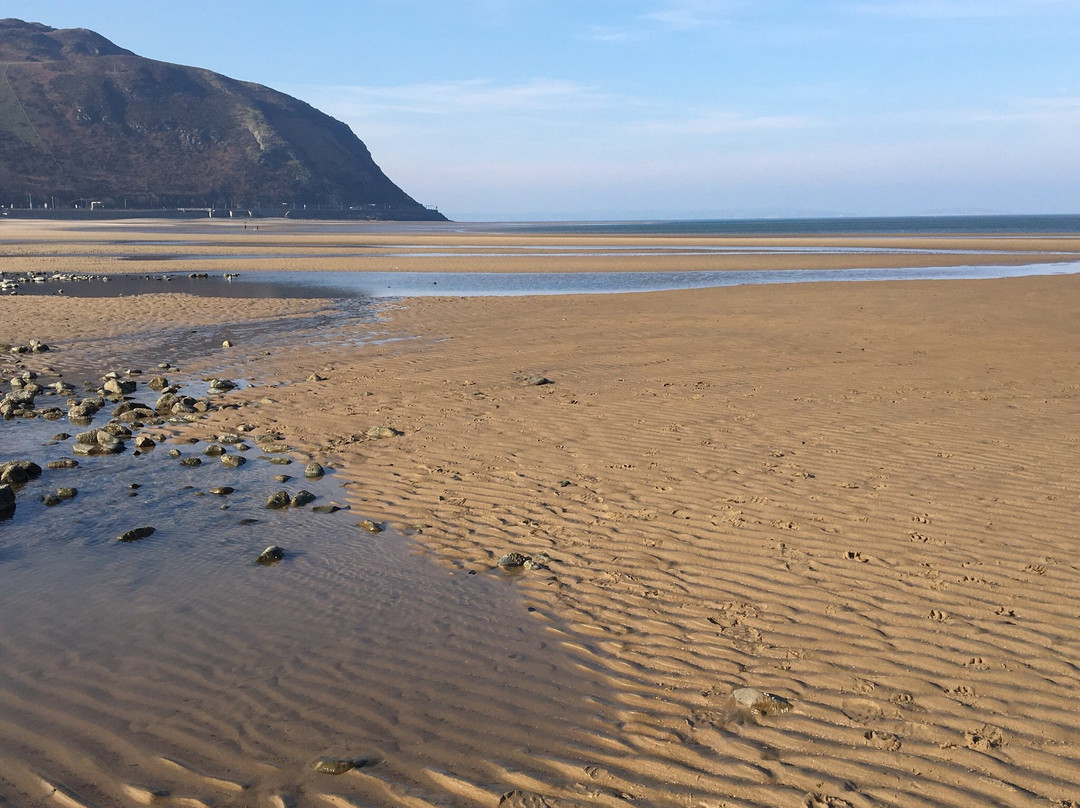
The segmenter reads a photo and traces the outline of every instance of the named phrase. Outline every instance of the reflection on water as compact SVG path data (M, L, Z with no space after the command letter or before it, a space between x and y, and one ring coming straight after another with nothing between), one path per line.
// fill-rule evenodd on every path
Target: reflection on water
M1070 262L999 266L987 265L932 267L736 271L562 272L529 273L471 272L264 271L199 277L184 275L124 275L100 276L93 280L20 284L17 294L57 294L62 287L64 295L97 297L171 292L218 297L245 298L386 298L440 296L517 296L563 294L603 294L663 291L780 283L974 279L985 279L1080 273L1080 262Z

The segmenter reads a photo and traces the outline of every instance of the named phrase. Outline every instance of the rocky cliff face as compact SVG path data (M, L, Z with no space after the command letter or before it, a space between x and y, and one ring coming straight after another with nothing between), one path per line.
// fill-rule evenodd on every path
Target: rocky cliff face
M60 208L97 203L106 208L232 207L274 212L291 208L343 212L375 218L443 219L442 215L420 205L385 176L365 146L347 126L299 100L260 85L234 80L207 70L145 59L86 29L57 30L42 24L0 19L0 204L26 208L30 199Z

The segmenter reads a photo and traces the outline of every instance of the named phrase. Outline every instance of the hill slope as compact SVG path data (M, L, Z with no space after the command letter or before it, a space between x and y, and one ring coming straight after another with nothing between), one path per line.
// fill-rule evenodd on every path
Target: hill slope
M218 206L270 210L286 207L348 210L378 218L443 219L442 215L417 203L387 178L349 127L301 101L258 84L239 81L206 70L145 59L86 29L54 29L42 24L0 19L0 204L26 208L30 198L62 208L97 201L108 207L153 208Z

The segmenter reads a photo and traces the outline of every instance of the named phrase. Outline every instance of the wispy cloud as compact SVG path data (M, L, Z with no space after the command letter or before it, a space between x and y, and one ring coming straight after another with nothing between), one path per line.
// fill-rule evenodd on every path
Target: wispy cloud
M662 7L645 15L646 19L677 30L686 31L713 26L727 16L736 4L728 0L667 0Z
M644 121L638 127L641 131L657 135L671 135L697 137L761 131L787 131L822 127L828 125L827 121L816 116L800 115L757 115L722 109L701 110L693 116L666 118L655 118Z
M917 20L980 19L1030 15L1034 12L1045 9L1067 9L1073 6L1072 0L879 0L865 2L845 2L838 4L838 9L865 15Z

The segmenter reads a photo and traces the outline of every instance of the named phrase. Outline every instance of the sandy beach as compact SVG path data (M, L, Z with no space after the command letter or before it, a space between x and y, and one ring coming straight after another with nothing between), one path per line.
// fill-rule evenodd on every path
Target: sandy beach
M161 655L123 670L43 656L81 628L60 615L42 647L0 631L0 655L8 658L0 698L0 805L78 805L713 806L1080 806L1080 738L1073 699L1080 682L1080 565L1074 555L1080 512L1080 321L1080 275L989 280L789 284L639 294L415 299L378 303L378 320L332 333L310 333L307 317L329 300L232 300L171 294L116 298L0 296L0 344L43 338L55 352L4 358L0 371L101 367L137 353L155 328L185 328L210 335L245 321L297 321L296 338L268 349L257 340L174 359L190 374L249 379L224 408L177 431L206 441L243 423L254 434L275 430L298 454L335 469L352 510L386 526L403 561L429 570L399 591L352 592L347 567L312 577L303 594L282 585L238 587L239 606L289 620L331 604L351 621L350 603L391 595L447 609L448 625L398 626L387 608L386 662L352 670L372 649L340 626L316 620L305 631L326 633L323 657L288 660L292 633L265 633L213 614L188 616ZM218 227L174 237L146 227L3 224L0 272L165 272L289 270L590 271L1058 263L1080 252L1080 238L1039 238L659 239L375 233L358 237ZM310 771L323 731L372 762L336 777ZM977 251L948 253L799 252L807 247ZM508 576L496 562L513 551L534 559L536 568ZM760 248L763 252L687 254L690 247ZM0 549L17 542L10 523L0 525ZM500 661L469 667L481 645ZM264 680L266 658L288 659ZM401 434L383 439L367 434L381 425ZM461 595L474 579L495 587ZM471 629L456 614L482 615Z

